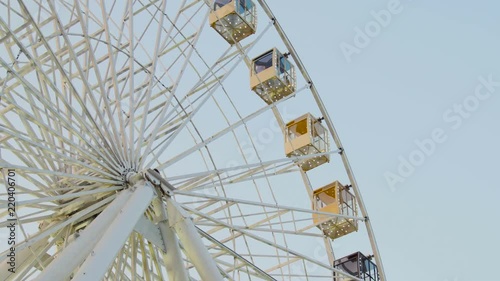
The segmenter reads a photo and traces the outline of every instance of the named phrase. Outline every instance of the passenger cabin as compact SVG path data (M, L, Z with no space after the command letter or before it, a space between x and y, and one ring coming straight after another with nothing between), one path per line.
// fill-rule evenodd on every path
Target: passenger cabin
M323 126L320 121L308 113L286 124L285 133L285 152L287 157L311 155L328 152L329 148L328 131ZM329 162L331 155L327 154L304 159L299 161L299 165L303 171L308 171L322 164Z
M334 262L334 268L347 273L362 280L367 281L380 281L377 267L375 263L371 261L371 258L364 256L362 253L358 252L345 257L339 259ZM343 275L338 273L334 273L333 281L351 281L356 279L351 278L347 278Z
M339 182L337 181L313 191L313 209L316 211L353 217L357 217L357 206L355 197L348 189ZM316 226L322 230L325 235L332 239L338 238L358 230L358 225L357 220L344 218L333 218L326 215L318 214L313 214L313 221Z
M257 25L257 14L255 4L250 0L215 0L213 4L213 9L209 16L209 25L216 30L228 43L232 45L253 34L255 34Z
M270 104L283 98L295 92L296 88L296 79L294 67L290 62L285 55L281 54L275 47L272 50L268 51L252 60L250 81L251 89L258 95L268 104Z

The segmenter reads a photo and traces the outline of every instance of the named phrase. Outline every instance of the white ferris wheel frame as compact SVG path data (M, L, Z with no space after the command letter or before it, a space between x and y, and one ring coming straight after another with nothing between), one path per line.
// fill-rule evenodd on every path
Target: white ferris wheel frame
M268 280L276 280L246 258L227 247L196 225L226 227L266 244L272 243L276 248L355 280L361 280L346 273L251 233L243 226L225 224L211 214L186 206L181 206L168 196L164 196L164 192L216 201L222 201L250 206L256 205L281 212L315 214L336 218L344 218L364 222L380 275L381 281L386 281L382 262L371 223L357 183L337 132L313 82L299 56L274 15L264 0L256 0L270 20L264 30L251 44L244 46L238 43L228 48L220 57L193 86L190 92L207 90L196 106L186 97L174 104L175 93L192 56L198 52L195 46L205 25L200 25L191 42L184 38L191 46L187 52L179 55L185 57L179 74L171 87L165 87L164 93L170 92L163 108L156 117L158 121L152 128L143 117L139 127L128 126L129 139L125 139L126 134L117 133L127 129L127 121L118 113L118 125L110 121L109 131L94 124L88 124L81 116L73 115L81 128L75 127L61 112L51 109L51 105L47 103L41 105L72 129L94 152L87 156L98 163L101 158L111 168L107 171L101 170L89 164L73 159L58 151L49 149L21 132L12 130L13 126L0 126L2 135L16 138L34 148L38 148L71 164L77 164L93 172L94 176L53 171L46 164L44 168L17 166L2 160L3 171L8 167L43 176L64 177L101 184L120 185L124 180L111 172L121 170L120 163L129 163L131 169L142 167L142 171L136 175L132 170L126 173L128 188L93 188L79 192L78 196L91 196L105 192L120 191L89 208L76 213L63 223L46 226L49 231L30 237L18 245L18 256L23 259L42 247L53 247L47 240L51 235L61 235L60 231L73 222L92 213L100 213L77 239L64 248L35 280L63 280L79 268L73 276L74 280L96 280L104 276L133 231L138 232L160 249L168 249L163 258L170 280L191 280L181 252L187 256L203 280L216 280L231 279L217 264L200 237L206 239L230 255L242 262L228 271L234 271L243 264L255 271L251 273ZM208 185L221 186L231 181L242 181L268 177L267 170L277 174L284 174L293 170L297 161L311 157L311 155L263 161L227 168L221 168L169 178L169 182L177 180L183 184L167 190L163 190L145 177L143 172L158 162L158 158L190 122L196 114L242 61L248 65L250 61L248 54L252 47L273 25L308 85L296 91L309 90L318 106L337 149L312 156L336 154L340 155L361 212L361 217L346 216L294 207L193 192ZM276 105L293 97L296 93L277 102L267 105L231 124L219 132L157 166L162 171L186 156L205 147L265 112L272 110L281 127L285 126ZM19 1L28 23L39 36L41 44L47 48L47 53L61 73L65 73L57 55L52 50L38 23L30 14L23 1ZM37 73L45 73L38 59L31 57L27 46L17 38L16 31L10 29L6 20L0 18L0 26L8 37L20 48L19 54L25 55ZM7 72L7 81L11 75L42 103L46 101L39 90L23 77L23 73L0 56L0 63ZM161 80L155 76L145 86L146 92L143 100L137 101L132 93L128 95L130 104L143 103L147 113L154 98L153 89ZM137 62L134 57L134 41L135 36L130 28L128 75L123 79L130 79L130 92L135 94L136 90L132 77L136 72ZM78 134L79 128L94 132L103 139L108 139L108 151L99 149L97 136L89 140ZM164 128L162 124L170 122L178 110L186 112L182 105L187 99L191 110L181 121L171 127ZM114 115L111 102L103 98L104 111L95 110L96 117L103 122ZM25 111L23 115L41 128L50 129L44 119L37 120L36 112ZM71 42L70 37L76 35L67 33L60 21L56 20L59 25L52 36L60 36L67 42ZM32 206L48 202L45 198L19 201L17 207ZM152 205L157 214L156 225L142 215ZM155 47L152 57L158 57L163 31L158 27ZM65 200L74 198L76 194L67 193L54 196L50 200ZM118 75L111 66L109 75L116 92ZM15 101L10 100L11 104L0 112L0 118L16 108ZM151 65L141 67L154 73L160 60L151 59ZM78 56L72 48L67 48L69 60L78 61ZM79 150L78 145L61 136L60 141L67 141L69 149ZM176 28L177 17L164 38L170 39ZM224 74L215 79L212 89L207 81L210 76L216 76L223 69ZM118 144L146 144L135 147L125 147L129 154L123 152ZM155 145L152 140L161 135L168 136L164 142ZM0 260L2 273L7 271L7 261L3 255ZM53 1L48 1L48 9L56 16L57 11ZM79 2L75 1L75 12L83 19L82 11ZM93 86L81 79L89 97ZM182 6L187 9L201 1L188 2L184 0ZM135 120L135 110L131 106L128 112L129 120ZM91 46L90 40L98 40L87 35L83 39L86 46ZM264 227L254 227L252 231L274 232ZM8 91L6 81L2 86L1 98L6 99L4 91ZM117 52L111 44L106 44L110 55ZM57 92L56 87L48 76L45 81ZM115 100L115 109L122 113L121 103ZM195 214L206 222L193 220L189 213ZM246 170L233 175L220 176L227 172ZM312 189L305 175L301 171L306 187ZM148 140L142 133L147 129L152 131ZM161 16L158 25L163 28L165 16ZM165 11L166 1L161 1L160 11ZM106 92L103 81L98 81L102 92ZM81 66L77 71L84 78L84 70ZM97 64L97 60L90 51L92 63ZM150 155L154 149L155 154L149 159L140 155ZM106 31L106 41L111 41L110 34ZM133 27L133 15L127 21ZM135 242L129 247L143 247ZM101 101L92 100L97 108ZM92 113L86 112L88 118L93 119ZM129 0L126 5L133 6L133 0ZM74 88L69 93L78 93L78 89ZM108 23L106 19L103 23L105 31ZM204 0L206 5L211 6L210 1ZM102 1L102 14L106 10ZM113 56L109 55L109 59L113 65ZM76 94L73 98L79 100L80 96ZM153 279L147 271L143 273ZM68 82L72 77L64 77ZM218 177L220 181L210 181ZM70 82L67 87L74 87Z

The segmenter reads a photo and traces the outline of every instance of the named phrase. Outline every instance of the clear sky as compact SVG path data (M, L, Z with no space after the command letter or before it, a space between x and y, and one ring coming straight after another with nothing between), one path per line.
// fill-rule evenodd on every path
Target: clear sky
M498 182L500 151L500 129L498 125L500 118L500 86L496 81L500 81L500 2L492 0L472 1L431 0L397 1L380 0L366 1L267 1L290 38L317 85L349 155L372 220L389 281L487 281L500 280L495 272L500 251L498 217L500 213L500 190ZM364 35L359 35L357 29L364 31ZM378 17L380 23L372 23Z

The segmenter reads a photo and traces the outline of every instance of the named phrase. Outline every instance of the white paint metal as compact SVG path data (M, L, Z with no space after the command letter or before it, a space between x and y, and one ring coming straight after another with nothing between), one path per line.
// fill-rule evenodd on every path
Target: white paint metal
M35 280L38 281L44 281L65 280L83 261L90 253L92 249L105 229L109 227L110 223L123 207L132 194L129 190L124 190L112 201L91 224L87 226L80 236L76 239L63 250Z
M182 257L181 248L180 250L179 242L175 234L173 229L169 226L166 212L164 203L157 197L153 202L153 206L156 214L160 221L158 223L160 230L163 242L166 246L166 251L163 255L163 259L168 275L170 281L189 281L189 275L185 267Z
M132 193L131 197L123 206L117 215L109 225L96 244L91 250L90 254L75 275L73 280L78 281L88 280L89 281L101 280L117 255L118 251L122 248L137 222L143 215L145 210L150 204L155 194L154 189L148 182L141 181L137 183L132 189L132 191L126 191Z
M170 199L167 199L167 210L170 226L174 228L181 242L186 254L197 270L202 280L219 281L223 280L222 276L214 260L203 243L189 215L174 201Z

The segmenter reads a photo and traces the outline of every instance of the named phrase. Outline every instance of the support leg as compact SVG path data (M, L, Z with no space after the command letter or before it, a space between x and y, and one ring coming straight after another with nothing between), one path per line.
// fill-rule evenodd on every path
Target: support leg
M167 215L163 203L157 198L153 201L153 205L156 213L160 219L158 225L160 229L161 235L166 246L167 252L163 254L163 259L168 273L169 281L189 281L188 273L183 262L182 255L177 237L172 229L168 224Z
M140 180L133 188L132 195L109 226L106 231L101 237L74 277L74 281L93 281L102 279L118 253L125 243L130 234L152 200L154 195L154 188L148 183Z
M182 244L186 254L197 270L202 280L218 281L222 281L223 279L214 260L203 243L197 230L188 214L182 209L171 199L167 199L167 212L170 226L174 228Z
M72 273L84 260L90 253L92 248L94 247L103 231L108 227L110 223L131 196L132 194L129 190L124 190L107 206L91 224L87 226L80 236L76 239L63 250L35 280L40 281L67 280Z

